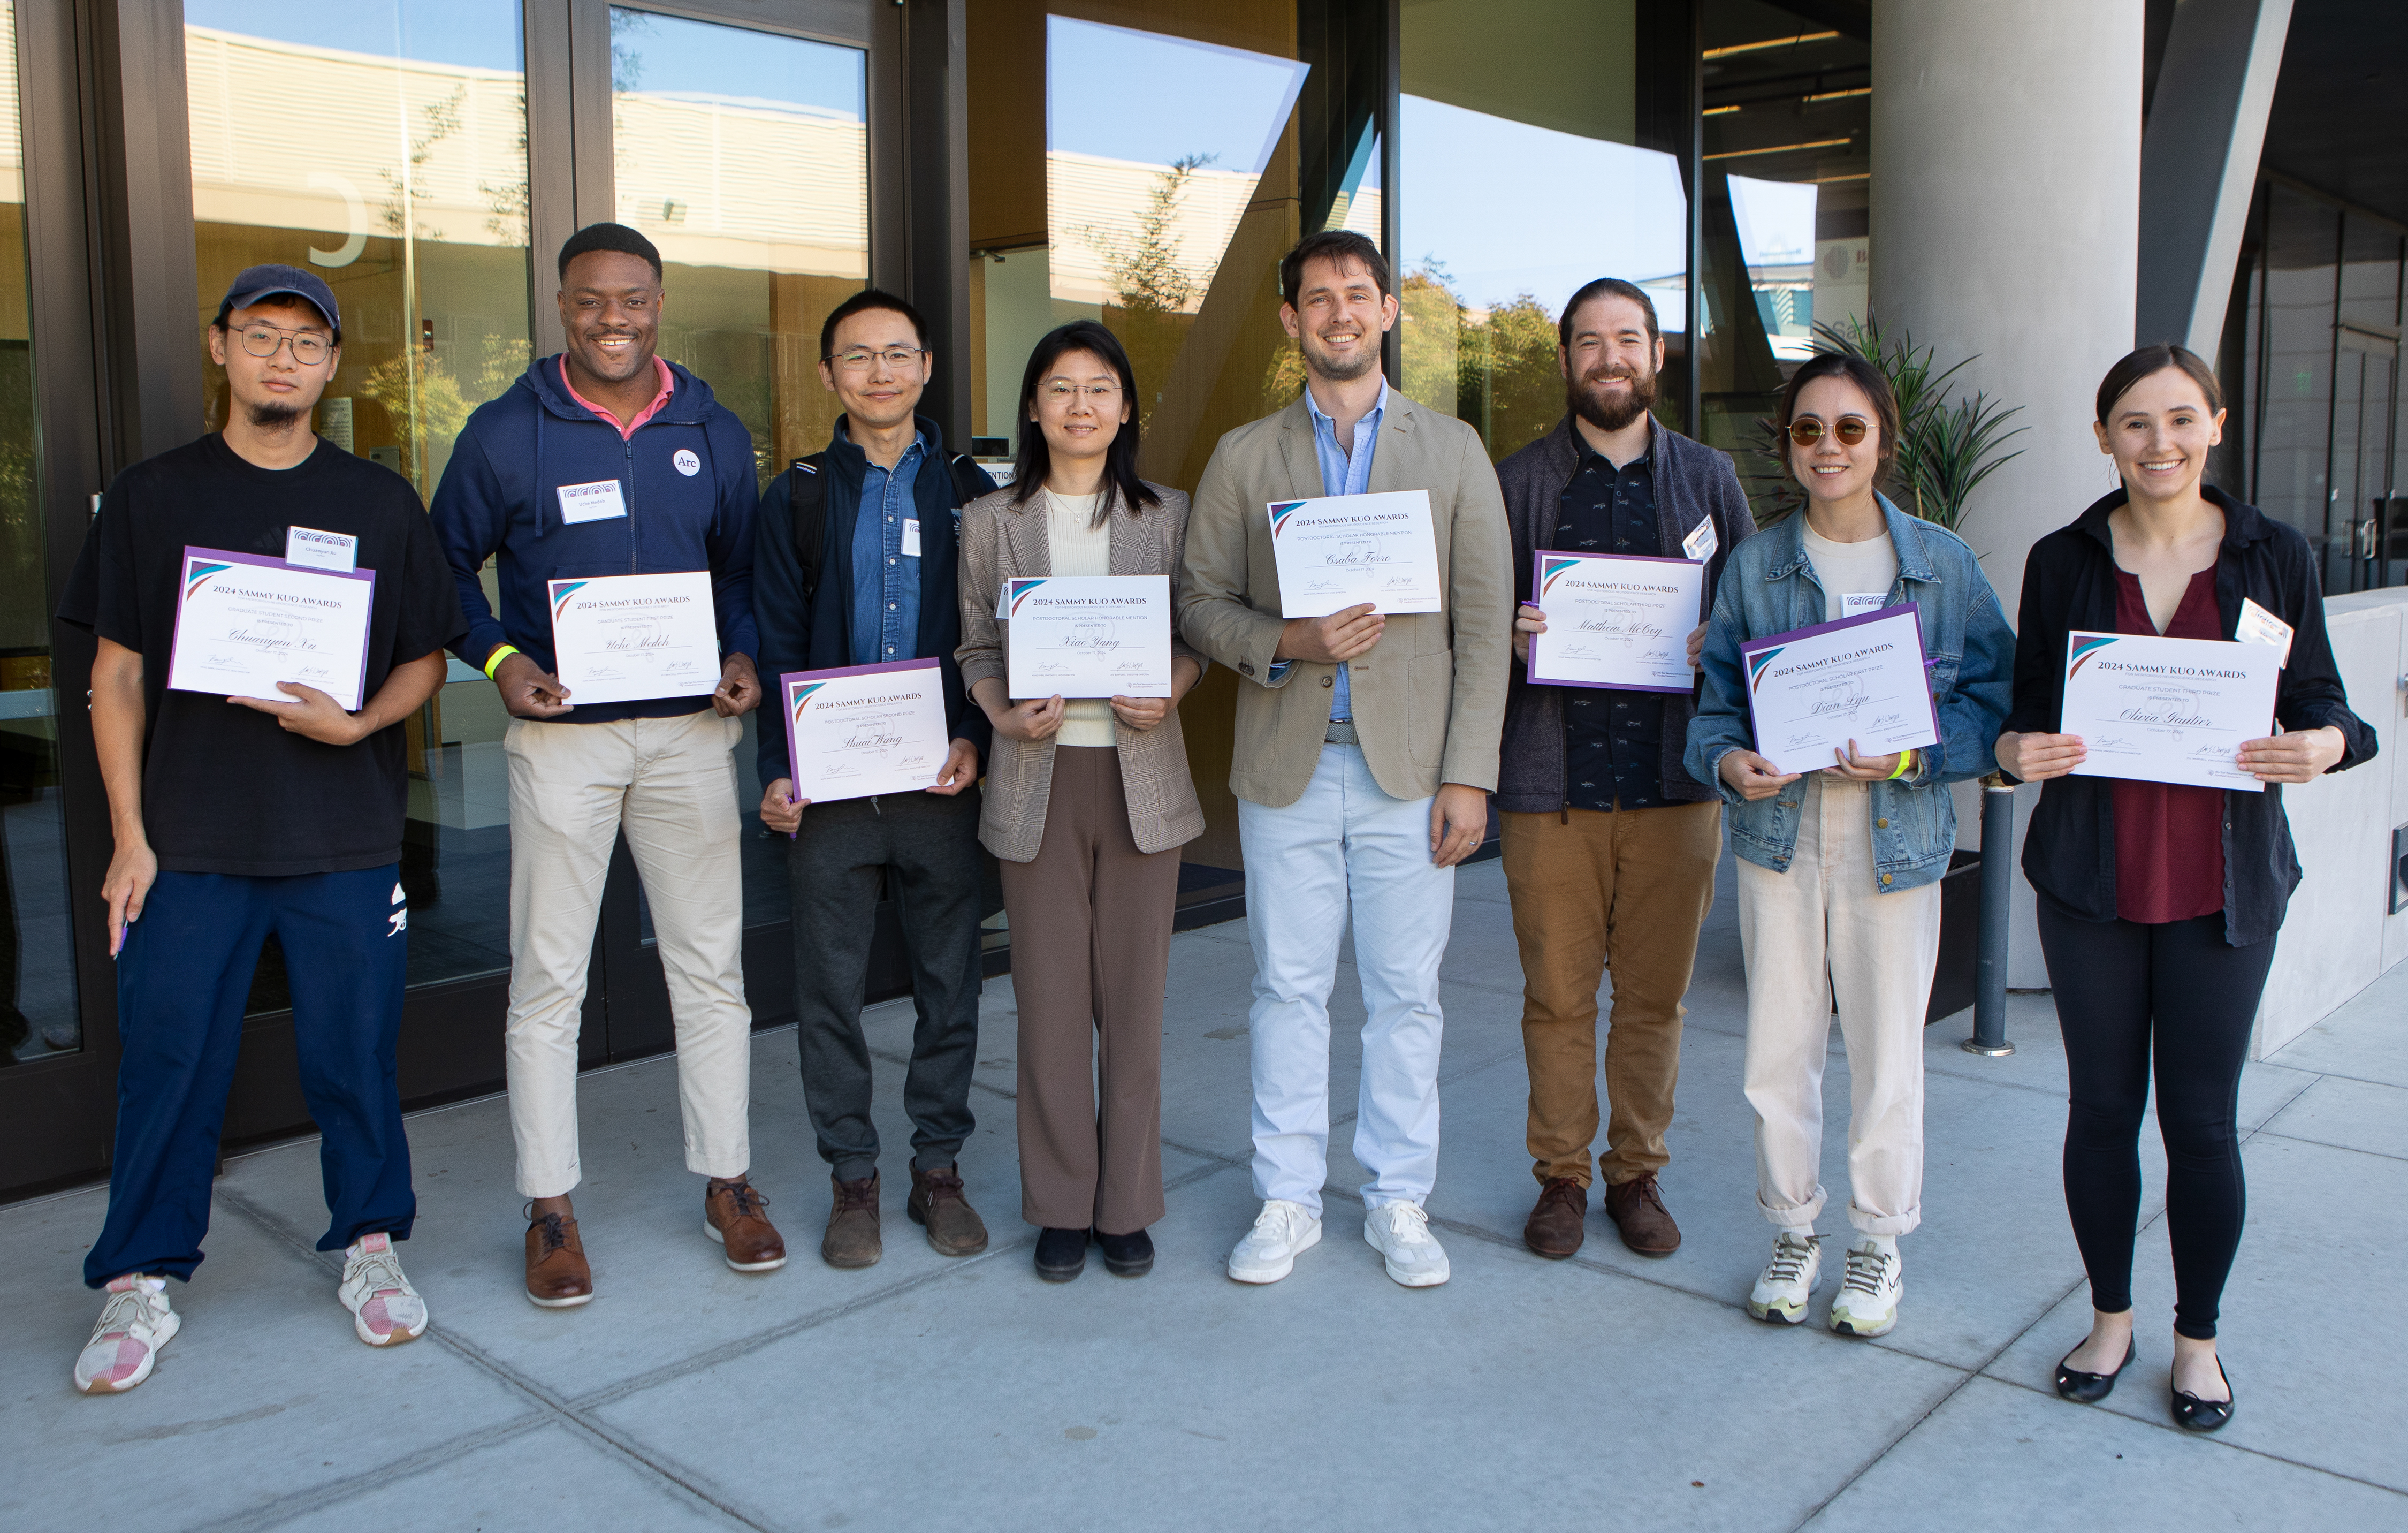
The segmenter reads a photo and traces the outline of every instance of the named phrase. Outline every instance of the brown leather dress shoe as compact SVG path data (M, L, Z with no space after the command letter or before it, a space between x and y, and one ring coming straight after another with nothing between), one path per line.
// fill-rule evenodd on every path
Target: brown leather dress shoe
M913 1222L925 1226L930 1246L946 1256L968 1256L985 1251L989 1237L981 1218L967 1202L955 1165L931 1171L911 1170L912 1189L907 1203L907 1213Z
M834 1198L822 1249L824 1261L831 1266L849 1269L863 1268L875 1265L882 1255L879 1208L880 1179L875 1171L869 1178L848 1181L831 1178Z
M767 1199L746 1181L724 1182L714 1178L706 1187L704 1233L724 1246L725 1265L738 1272L761 1272L781 1267L788 1259L782 1239L765 1214Z
M1533 1252L1551 1259L1564 1259L1577 1252L1584 1241L1584 1222L1587 1205L1587 1189L1570 1177L1558 1177L1546 1180L1524 1230L1526 1242Z
M525 1293L532 1303L544 1308L568 1308L585 1305L594 1295L590 1268L583 1251L576 1220L553 1213L532 1218L525 1237Z
M1638 1253L1655 1256L1669 1255L1679 1249L1682 1237L1661 1198L1655 1174L1645 1173L1624 1183L1608 1183L1605 1195L1606 1214L1616 1223L1625 1245Z

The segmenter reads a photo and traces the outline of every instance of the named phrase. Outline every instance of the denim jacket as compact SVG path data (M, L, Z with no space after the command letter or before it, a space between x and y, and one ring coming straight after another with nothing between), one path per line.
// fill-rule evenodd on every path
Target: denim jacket
M1895 892L1936 881L1946 870L1956 839L1954 802L1945 785L1995 771L1994 746L2012 697L2014 636L1972 551L1950 531L1902 513L1885 498L1879 498L1899 571L1885 605L1916 602L1941 742L1918 752L1915 769L1898 780L1869 784L1875 892ZM1684 764L1690 775L1721 790L1734 855L1781 873L1790 867L1807 778L1802 776L1770 799L1747 802L1719 777L1719 763L1733 749L1755 748L1739 646L1742 642L1825 622L1826 598L1802 545L1802 511L1738 545L1720 582L1701 658L1702 691L1689 729Z

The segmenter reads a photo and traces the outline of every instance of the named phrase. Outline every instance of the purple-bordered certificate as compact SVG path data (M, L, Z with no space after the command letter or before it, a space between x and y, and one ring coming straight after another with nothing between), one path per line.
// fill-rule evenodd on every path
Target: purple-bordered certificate
M1881 756L1936 744L1938 731L1926 673L1918 609L1912 602L1746 642L1740 646L1758 753L1785 774L1834 766L1853 740L1858 756Z
M924 789L937 782L950 750L939 660L927 659L781 674L780 694L789 743L796 799L818 803Z
M1591 556L1541 550L1535 555L1531 602L1546 614L1547 631L1531 637L1526 678L1533 684L1687 693L1695 677L1687 662L1686 640L1700 619L1705 565L1693 560L1643 556Z
M1435 544L1431 506L1426 490L1411 490L1316 498L1266 503L1283 617L1321 617L1367 601L1383 615L1442 611L1444 589Z
M2265 644L2074 631L2069 634L2059 730L2082 737L2087 755L2071 774L2258 792L2266 785L2237 764L2241 745L2271 735L2284 650Z
M361 708L375 579L374 571L342 571L293 566L280 559L188 545L183 552L179 596L166 686L171 689L282 702L298 701L277 687L279 682L301 683L327 693L349 713Z
M722 673L711 576L708 571L572 579L560 578L548 581L558 679L568 688L571 705L710 695L718 687Z

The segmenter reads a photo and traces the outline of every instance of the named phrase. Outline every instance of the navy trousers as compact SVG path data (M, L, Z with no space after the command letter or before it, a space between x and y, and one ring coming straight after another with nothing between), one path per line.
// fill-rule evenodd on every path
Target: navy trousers
M105 1227L85 1259L85 1281L94 1289L129 1271L188 1279L202 1260L220 1134L237 1057L244 1009L265 937L277 934L289 976L300 1085L322 1136L322 1174L332 1222L317 1249L337 1251L369 1232L407 1239L416 1209L395 1077L395 1049L406 980L407 907L393 866L277 878L162 872L127 936L117 965L121 1061L109 1204Z

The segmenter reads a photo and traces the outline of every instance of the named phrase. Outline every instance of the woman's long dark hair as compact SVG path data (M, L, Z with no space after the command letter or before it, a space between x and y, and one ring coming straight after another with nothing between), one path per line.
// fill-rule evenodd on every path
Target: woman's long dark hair
M1041 428L1031 417L1040 383L1052 373L1061 356L1075 352L1092 353L1117 374L1129 419L1120 425L1107 450L1103 490L1096 506L1093 526L1103 527L1115 505L1125 505L1132 516L1159 502L1159 497L1140 480L1137 471L1140 438L1138 387L1131 364L1120 341L1099 322L1082 318L1055 328L1038 341L1026 366L1019 404L1019 442L1012 486L1013 504L1024 506L1040 491L1050 471L1050 450Z

